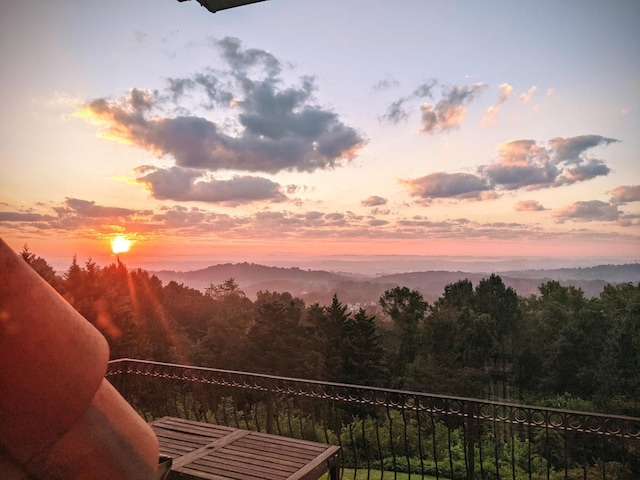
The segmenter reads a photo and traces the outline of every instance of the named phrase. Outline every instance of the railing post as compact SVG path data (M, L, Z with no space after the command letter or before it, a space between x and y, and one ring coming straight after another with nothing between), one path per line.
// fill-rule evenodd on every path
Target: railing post
M272 381L267 381L266 384L267 389L265 394L266 412L266 431L269 435L273 433L274 407L274 390Z
M476 403L467 404L467 434L465 437L465 447L467 452L466 456L467 462L467 480L474 480L475 476L475 448L476 442L480 441L478 406Z

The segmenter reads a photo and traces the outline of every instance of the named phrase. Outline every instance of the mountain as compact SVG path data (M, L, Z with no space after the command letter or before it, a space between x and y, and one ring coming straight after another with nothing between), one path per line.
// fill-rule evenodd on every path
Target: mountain
M164 284L174 281L202 291L212 284L218 284L230 278L235 280L248 297L255 298L258 291L286 291L303 299L308 303L328 304L335 292L343 303L365 303L376 302L384 291L399 286L405 286L420 291L427 301L432 301L443 294L445 286L462 279L469 279L475 286L481 280L488 277L493 271L476 272L436 270L389 274L376 276L359 274L330 272L323 270L306 270L296 267L274 267L245 262L213 265L203 269L185 272L166 270L153 272ZM602 265L594 267L527 270L498 272L506 286L514 288L521 297L538 293L540 284L556 279L563 285L571 285L583 290L588 297L598 296L607 283L640 282L640 263L620 265Z

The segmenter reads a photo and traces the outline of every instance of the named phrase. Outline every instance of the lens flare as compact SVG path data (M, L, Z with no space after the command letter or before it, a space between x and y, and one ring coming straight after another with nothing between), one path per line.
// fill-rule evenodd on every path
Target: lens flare
M132 241L125 236L121 235L118 235L111 240L111 246L113 254L118 254L127 252L131 249Z

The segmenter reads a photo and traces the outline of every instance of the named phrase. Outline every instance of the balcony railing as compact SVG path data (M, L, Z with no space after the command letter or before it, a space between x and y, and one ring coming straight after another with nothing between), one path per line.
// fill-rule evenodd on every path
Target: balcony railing
M297 379L250 373L127 359L111 361L106 377L148 421L166 415L340 445L345 478L396 478L403 471L406 478L549 480L562 479L640 479L640 418L537 407L475 399Z

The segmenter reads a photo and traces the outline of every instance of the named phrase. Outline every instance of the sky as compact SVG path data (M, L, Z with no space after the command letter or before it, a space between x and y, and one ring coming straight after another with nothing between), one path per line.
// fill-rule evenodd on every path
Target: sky
M211 14L195 1L145 0L1 2L0 57L4 66L0 82L0 236L17 252L24 247L53 262L113 259L108 242L118 234L134 242L125 258L133 265L159 259L216 261L333 255L423 255L489 257L613 258L622 263L640 258L640 2L634 1L411 1L353 0L347 1L271 0Z

